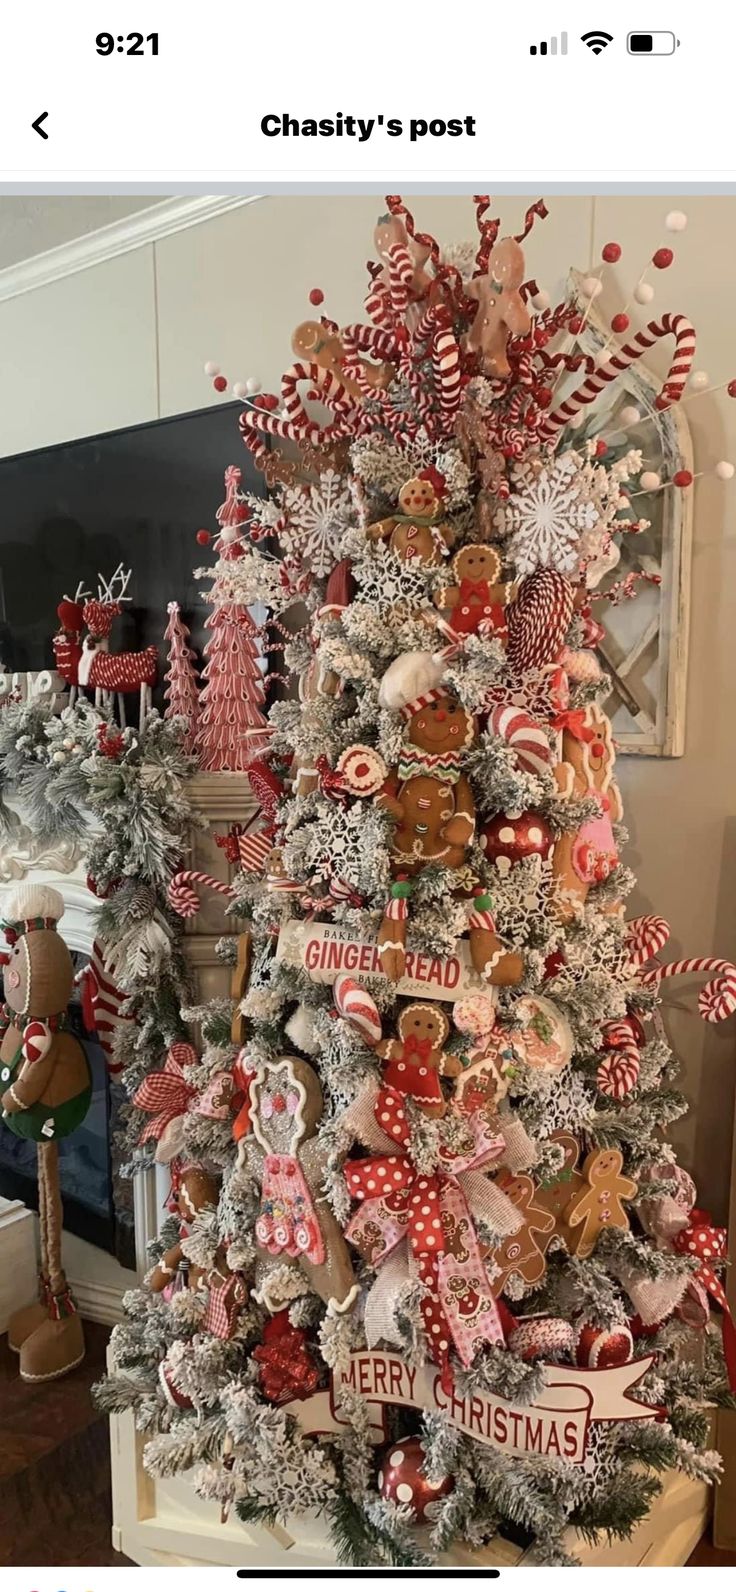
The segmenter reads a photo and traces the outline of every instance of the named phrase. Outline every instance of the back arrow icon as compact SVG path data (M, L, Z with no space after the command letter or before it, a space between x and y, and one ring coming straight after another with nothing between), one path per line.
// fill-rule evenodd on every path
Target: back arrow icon
M47 112L42 112L32 123L32 129L36 131L44 140L48 139L49 135L43 128L41 124L45 121L49 113Z

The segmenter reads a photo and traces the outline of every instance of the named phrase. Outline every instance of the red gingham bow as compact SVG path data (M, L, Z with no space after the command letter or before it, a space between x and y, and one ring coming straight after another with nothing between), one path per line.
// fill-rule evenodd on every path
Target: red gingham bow
M736 1330L724 1288L712 1265L722 1264L727 1258L727 1229L713 1226L710 1213L695 1207L691 1212L687 1227L674 1236L673 1243L675 1249L685 1255L693 1256L700 1261L700 1266L693 1280L707 1290L723 1311L722 1329L724 1353L731 1391L736 1393Z
M171 1121L186 1112L197 1091L184 1080L183 1069L197 1064L198 1058L193 1046L185 1042L177 1042L170 1047L163 1070L149 1074L133 1095L133 1104L143 1111L155 1113L142 1131L138 1142L142 1144L152 1138L158 1139Z

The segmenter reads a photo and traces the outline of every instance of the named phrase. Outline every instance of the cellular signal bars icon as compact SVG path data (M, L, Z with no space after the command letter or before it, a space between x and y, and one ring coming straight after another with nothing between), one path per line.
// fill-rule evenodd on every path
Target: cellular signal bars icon
M563 31L559 39L559 51L557 36L552 36L549 42L545 40L530 46L529 53L533 56L539 55L544 57L548 55L555 56L559 53L564 56L568 54L568 33Z

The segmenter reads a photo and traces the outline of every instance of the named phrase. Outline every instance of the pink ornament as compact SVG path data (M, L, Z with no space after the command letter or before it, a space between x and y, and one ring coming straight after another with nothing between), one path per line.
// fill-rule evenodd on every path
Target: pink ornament
M633 1339L630 1327L624 1324L608 1329L604 1329L583 1323L577 1326L575 1333L575 1353L576 1361L579 1366L594 1369L603 1369L621 1366L628 1363L633 1358Z
M379 1461L377 1481L381 1496L386 1500L406 1507L410 1510L413 1522L417 1524L433 1521L437 1517L444 1499L455 1489L454 1477L446 1476L437 1484L430 1483L424 1473L425 1449L423 1441L417 1437L399 1439L385 1450Z
M532 812L524 812L517 818L510 818L504 814L499 814L483 826L479 839L481 848L490 861L495 861L502 857L512 864L530 856L537 855L543 858L549 857L554 843L554 836L549 826L541 816Z

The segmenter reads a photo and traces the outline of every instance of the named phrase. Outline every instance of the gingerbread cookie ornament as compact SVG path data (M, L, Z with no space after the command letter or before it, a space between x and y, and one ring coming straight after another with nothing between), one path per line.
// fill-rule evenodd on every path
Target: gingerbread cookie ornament
M545 1253L554 1231L554 1217L537 1202L537 1190L531 1177L524 1175L510 1176L503 1174L494 1181L520 1213L523 1224L517 1232L505 1238L503 1243L489 1255L497 1271L492 1283L494 1296L498 1297L513 1275L528 1286L534 1286L540 1282L546 1270Z
M464 284L465 296L476 301L478 308L466 341L468 351L478 354L482 373L493 378L506 377L511 373L506 351L509 335L526 336L531 329L531 316L519 291L524 281L525 268L524 253L514 237L505 237L495 244L489 257L487 274Z
M497 550L488 544L472 543L461 548L454 556L451 567L455 583L444 587L434 596L435 605L444 611L455 635L462 636L481 633L484 637L497 636L503 638L506 634L505 608L511 597L512 587L510 583L500 582L501 561Z
M374 365L362 358L357 361L361 375L361 382L345 371L346 354L339 334L330 324L323 321L307 321L300 324L295 330L292 337L292 350L299 360L325 371L337 379L354 400L364 402L366 395L366 387L376 392L385 390L392 382L396 374L394 366L388 363Z
M621 1201L634 1199L638 1184L622 1174L623 1156L618 1149L600 1149L590 1152L583 1165L583 1185L565 1208L564 1219L570 1231L569 1247L579 1258L586 1258L594 1252L601 1232L609 1228L629 1229L629 1219Z
M326 1156L314 1137L322 1112L322 1092L316 1071L300 1058L284 1056L259 1068L250 1084L251 1134L240 1141L238 1158L261 1183L260 1208L255 1230L259 1260L254 1297L273 1314L294 1298L293 1288L280 1291L287 1271L301 1268L308 1282L334 1315L352 1309L358 1292L344 1235L322 1191Z
M462 1070L461 1058L446 1053L443 1048L450 1032L450 1023L442 1008L431 1003L415 1002L402 1009L397 1022L398 1037L380 1041L374 1048L385 1064L384 1085L411 1097L428 1117L442 1117L447 1108L440 1081L443 1076L456 1077Z
M368 526L365 533L370 542L386 541L393 552L404 562L430 566L439 565L447 554L453 538L452 528L443 518L443 501L445 494L444 477L432 466L408 480L399 491L397 512Z

